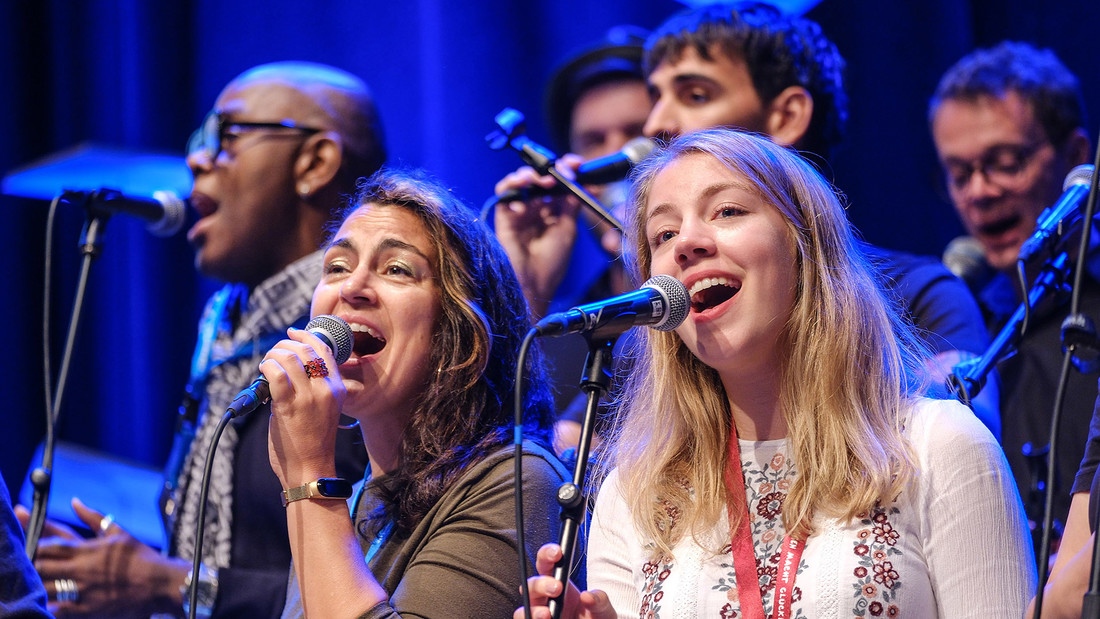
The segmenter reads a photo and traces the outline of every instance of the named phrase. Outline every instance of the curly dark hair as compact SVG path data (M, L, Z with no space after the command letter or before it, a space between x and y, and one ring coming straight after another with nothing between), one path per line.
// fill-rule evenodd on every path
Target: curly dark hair
M508 258L488 228L475 218L476 214L425 172L384 169L360 183L358 193L341 217L341 221L363 205L387 205L407 210L419 218L434 243L432 261L441 295L441 314L435 329L429 367L439 368L419 399L402 437L400 465L382 485L381 506L366 520L360 533L368 538L391 522L397 533L410 531L467 468L512 441L514 424L512 397L519 348L531 324L528 307ZM548 446L553 415L551 391L537 342L527 356L524 437Z
M1049 141L1060 148L1076 129L1086 125L1084 99L1078 79L1050 49L1039 49L1025 42L1005 41L991 48L975 50L955 63L942 77L929 104L928 118L930 126L937 110L944 101L950 99L972 102L983 97L1003 98L1010 91L1018 93L1031 106Z
M848 101L843 78L845 62L834 44L828 40L817 23L802 17L788 16L773 6L757 2L739 2L730 4L713 4L683 11L669 18L652 33L646 45L645 69L648 76L662 61L677 62L686 48L693 48L703 59L712 60L714 52L721 52L731 58L744 60L756 91L765 106L789 86L801 86L809 92L814 104L814 112L807 132L798 147L827 161L833 148L843 139L848 116Z

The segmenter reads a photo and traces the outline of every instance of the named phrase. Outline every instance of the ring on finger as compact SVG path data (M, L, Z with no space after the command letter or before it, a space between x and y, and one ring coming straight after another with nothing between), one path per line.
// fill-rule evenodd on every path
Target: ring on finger
M54 579L55 595L58 602L77 602L79 599L79 592L77 584L73 579L67 578L63 579Z
M99 530L100 534L106 535L108 530L114 522L114 518L113 515L108 513L101 520L99 524Z
M312 378L316 377L323 378L327 377L329 374L327 367L324 360L320 358L315 358L304 364L304 367L307 377Z

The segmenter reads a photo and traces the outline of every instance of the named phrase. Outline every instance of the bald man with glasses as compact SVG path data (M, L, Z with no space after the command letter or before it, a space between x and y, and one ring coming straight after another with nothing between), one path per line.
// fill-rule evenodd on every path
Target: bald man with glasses
M306 62L279 62L251 68L227 85L187 146L187 162L195 178L191 203L198 217L187 236L195 251L195 266L202 274L226 283L209 300L203 314L172 457L167 467L163 502L169 547L164 555L140 543L106 516L80 504L73 507L96 536L88 541L51 522L39 547L37 567L45 583L66 582L63 598L48 588L51 609L59 616L130 617L183 616L192 563L204 461L216 427L231 400L256 377L262 355L293 326L303 328L308 318L312 293L321 275L321 248L327 224L353 191L357 180L378 170L386 158L380 121L368 89L360 79L334 67ZM279 482L270 468L267 443L268 413L262 410L231 422L218 441L205 517L197 615L201 617L278 617L283 609L291 557ZM360 479L368 458L356 431L338 435L337 468L343 478Z

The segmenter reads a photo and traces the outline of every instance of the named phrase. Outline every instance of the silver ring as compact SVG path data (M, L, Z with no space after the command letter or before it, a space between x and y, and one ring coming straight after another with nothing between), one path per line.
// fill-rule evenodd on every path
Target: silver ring
M101 520L99 524L99 532L104 535L105 535L110 527L114 523L114 516L108 513Z
M71 602L76 603L79 599L79 593L77 585L73 579L67 578L63 579L55 579L54 584L56 592L56 598L58 602Z

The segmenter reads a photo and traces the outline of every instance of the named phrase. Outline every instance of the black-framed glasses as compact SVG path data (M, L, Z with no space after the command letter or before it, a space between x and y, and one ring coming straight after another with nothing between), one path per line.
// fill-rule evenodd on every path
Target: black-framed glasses
M244 132L262 130L292 130L308 136L323 130L318 128L303 126L290 119L270 122L254 122L234 121L227 119L224 113L214 110L206 116L197 130L192 133L188 142L186 152L187 156L200 153L205 154L211 162L216 161L221 152L227 148L229 142Z
M948 186L955 191L962 191L968 186L975 172L979 173L989 182L1007 188L1012 186L1031 162L1036 154L1049 143L1040 142L1027 145L998 145L991 149L974 162L966 162L954 160L944 162L943 167Z

